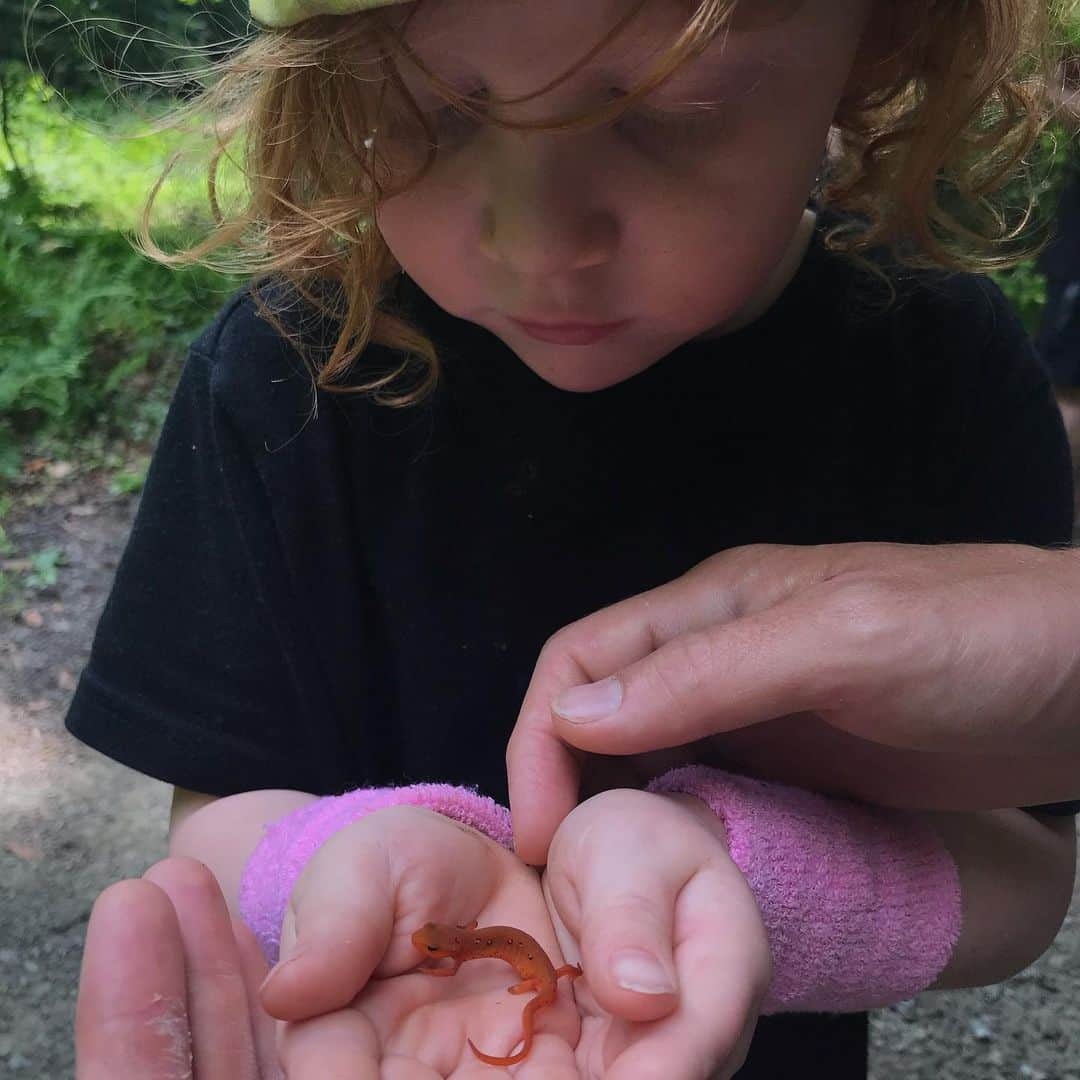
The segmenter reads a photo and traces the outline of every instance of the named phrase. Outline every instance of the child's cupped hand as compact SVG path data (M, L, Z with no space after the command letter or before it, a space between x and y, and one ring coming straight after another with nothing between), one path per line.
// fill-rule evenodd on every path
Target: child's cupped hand
M581 1077L627 1080L731 1077L744 1062L772 973L770 948L758 905L743 875L728 854L723 827L704 803L692 796L655 794L620 788L597 794L575 808L560 824L551 846L542 886L566 962L580 962L586 975L573 983L582 1025L576 1056Z
M465 961L451 979L409 973L422 961L411 934L426 922L515 926L535 937L555 966L580 961L586 974L569 985L560 981L556 1002L540 1011L530 1053L512 1069L515 1076L551 1080L680 1080L731 1077L745 1057L772 971L767 937L753 893L727 852L723 828L709 809L695 797L616 789L597 794L576 808L559 826L543 876L492 840L427 808L400 805L371 814L334 834L308 862L293 891L283 926L280 969L261 991L262 1005L282 1023L277 1037L282 1063L290 1080L407 1077L491 1078L508 1070L478 1061L467 1042L494 1056L509 1056L522 1037L522 1009L531 996L506 993L520 979L504 960ZM660 966L654 974L642 965L651 955Z
M411 973L423 959L410 938L425 922L516 926L532 934L558 965L559 950L537 872L497 843L464 825L422 807L398 806L377 811L336 832L312 856L294 887L281 933L281 962L260 993L262 1007L281 1022L277 1039L282 1066L290 1080L377 1080L388 1077L489 1077L503 1071L479 1061L468 1047L467 1038L487 1053L504 1057L521 1038L523 996L507 996L507 987L519 980L505 962L480 960L464 964L451 979ZM570 996L563 990L554 1004L542 1012L543 1022L528 1059L518 1067L519 1074L578 1080L573 1048L579 1038L579 1021Z

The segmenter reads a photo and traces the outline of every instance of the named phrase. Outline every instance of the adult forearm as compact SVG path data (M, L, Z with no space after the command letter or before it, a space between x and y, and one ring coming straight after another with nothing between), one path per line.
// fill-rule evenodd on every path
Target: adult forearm
M706 760L774 780L896 808L950 811L998 809L1080 799L1080 753L1051 755L989 754L958 751L929 751L887 746L838 729L813 714L798 714L715 736L686 750L688 760Z
M1009 978L1038 959L1055 938L1069 907L1074 883L1076 840L1075 819L1040 817L1013 809L964 814L932 813L923 815L937 831L956 862L961 886L963 917L961 934L949 962L930 989L950 989L991 984Z
M1004 544L913 545L858 543L812 547L753 545L713 556L674 581L583 618L552 637L542 651L506 753L517 849L528 862L542 863L556 825L572 809L585 755L627 758L661 752L665 768L683 761L706 761L772 779L897 807L962 810L1034 805L1080 797L1080 552Z
M247 792L218 799L181 818L170 830L169 856L186 855L201 861L213 872L222 889L231 913L239 918L238 895L239 885L245 864L261 838L264 826L277 821L318 797L304 792L274 789Z

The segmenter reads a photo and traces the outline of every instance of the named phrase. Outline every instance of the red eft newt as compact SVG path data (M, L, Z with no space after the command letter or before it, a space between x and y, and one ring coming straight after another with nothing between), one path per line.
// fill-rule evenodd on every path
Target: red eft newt
M427 956L436 959L450 957L453 962L452 966L421 966L415 970L431 975L447 977L455 974L462 963L476 958L498 958L513 966L521 980L508 988L510 993L517 994L538 991L523 1009L523 1047L517 1054L506 1057L491 1056L480 1051L470 1039L468 1043L476 1057L485 1063L504 1066L518 1063L527 1056L531 1047L535 1012L555 1002L558 978L568 976L571 980L583 974L580 965L565 965L556 969L543 949L533 937L512 926L493 926L478 928L476 920L466 926L454 926L429 922L412 934L412 944Z

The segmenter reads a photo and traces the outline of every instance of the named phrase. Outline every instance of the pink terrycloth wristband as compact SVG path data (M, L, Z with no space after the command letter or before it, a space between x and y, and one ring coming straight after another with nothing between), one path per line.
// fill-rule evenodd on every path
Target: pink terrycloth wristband
M684 792L702 799L724 821L731 856L745 876L760 906L770 945L775 973L761 1013L863 1011L908 999L932 984L950 959L960 934L962 915L960 885L955 861L933 829L914 815L827 796L778 783L764 782L696 764L670 770L647 785L650 792Z
M510 850L514 850L509 809L473 790L444 783L429 783L397 788L358 789L344 794L318 799L264 828L264 834L246 864L239 887L239 905L242 918L255 934L266 958L272 965L278 961L281 930L290 895L305 865L320 846L340 829L379 809L404 804L422 806L477 829Z

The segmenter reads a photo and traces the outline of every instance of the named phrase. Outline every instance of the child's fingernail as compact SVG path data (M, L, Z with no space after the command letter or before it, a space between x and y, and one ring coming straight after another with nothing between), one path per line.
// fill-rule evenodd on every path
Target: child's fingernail
M552 707L557 714L565 719L576 722L587 722L608 716L616 712L622 703L623 689L620 680L613 676L595 683L571 688L565 691L554 700Z
M612 964L612 972L618 984L625 989L641 993L654 994L675 993L676 987L664 968L654 956L642 950L623 950L615 955Z

